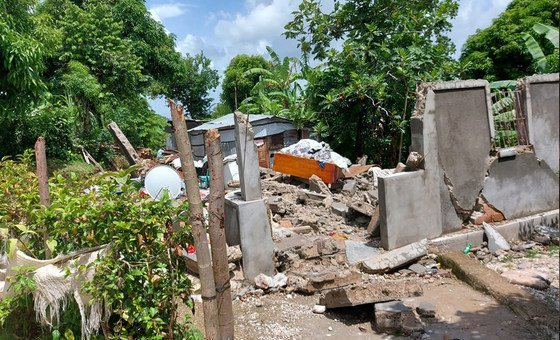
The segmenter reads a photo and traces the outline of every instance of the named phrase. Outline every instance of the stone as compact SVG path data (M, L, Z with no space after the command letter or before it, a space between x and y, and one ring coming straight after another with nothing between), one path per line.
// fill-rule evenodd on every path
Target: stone
M344 239L337 239L329 237L327 238L323 238L316 241L318 252L321 256L328 255L332 255L345 250L345 246Z
M241 250L239 246L230 246L228 247L227 248L227 252L228 262L231 263L235 263L239 262L242 258L242 254Z
M320 305L314 305L312 311L316 314L321 314L325 313L326 309L326 306Z
M424 156L419 153L415 151L412 151L407 158L406 163L406 170L409 171L413 171L424 168Z
M495 253L498 249L506 250L510 250L510 246L506 239L500 234L490 225L484 222L483 223L484 230L488 240L488 248L490 252Z
M298 201L304 203L309 200L322 202L324 199L328 197L329 196L320 193L314 192L305 189L301 189L297 191L298 199Z
M348 208L346 204L339 202L333 202L331 206L331 211L335 214L342 217L346 217L346 216L348 213Z
M282 214L282 215L286 213L286 210L283 203L282 198L282 197L277 196L274 196L267 198L267 203L269 207L269 208L273 214Z
M324 183L322 179L315 175L312 175L309 179L309 190L312 191L323 194L327 196L333 195L332 194L330 190L326 184Z
M374 256L378 255L382 253L381 249L372 246L367 243L356 241L349 240L345 240L345 244L346 254L347 259L350 264L355 264Z
M291 228L291 231L296 233L299 234L307 234L313 232L313 228L309 226L298 226L300 227L295 227Z
M375 209L372 205L365 202L359 201L351 201L348 206L352 210L364 215L371 217L374 215Z
M436 308L432 303L423 301L419 303L420 304L416 307L416 311L421 317L430 318L434 318L436 315Z
M344 183L342 190L343 193L349 195L347 196L352 196L355 194L357 187L357 183L355 180L349 179L351 180L346 180Z
M379 282L372 282L364 284L344 287L330 290L323 293L319 303L330 309L332 308L347 307L374 303L391 300L420 296L424 293L419 283L411 281L381 281Z
M373 274L386 272L395 269L413 261L427 254L427 248L428 242L426 238L422 240L408 245L373 257L369 259L362 261L361 266L362 271Z
M374 211L372 215L369 223L367 229L367 233L375 237L379 237L380 235L380 210L379 206L377 206Z
M428 271L426 267L420 264L417 263L410 265L408 269L416 273L416 274L423 275L427 273Z
M540 243L544 245L548 245L549 244L551 240L549 236L545 235L541 235L537 234L532 236L532 240L536 242Z
M550 280L547 274L538 271L532 270L512 270L500 274L505 278L511 283L512 283L532 288L540 290L544 290L548 288L550 284Z

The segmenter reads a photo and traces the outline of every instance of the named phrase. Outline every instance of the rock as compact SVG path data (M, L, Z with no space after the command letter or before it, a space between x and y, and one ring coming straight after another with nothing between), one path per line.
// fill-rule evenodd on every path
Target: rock
M312 311L316 314L323 314L326 310L326 306L322 305L314 305Z
M354 264L362 261L374 256L381 254L382 250L378 248L372 246L367 243L349 240L345 240L346 255L347 259L350 264Z
M369 223L367 229L367 233L375 237L381 236L380 235L380 210L379 206L377 206L374 211L372 215Z
M374 313L375 319L375 328L378 333L387 333L392 334L398 331L406 335L423 329L421 322L416 317L412 309L406 306L400 301L388 301L390 302L379 303L375 304L375 309Z
M318 201L322 201L329 196L322 194L303 189L301 189L297 191L298 198L298 202L303 203L304 203L308 200Z
M346 180L342 189L342 191L343 193L349 195L347 196L352 196L355 194L357 187L357 183L355 180L349 179L351 180Z
M550 238L548 235L542 235L536 234L532 236L532 240L536 242L541 244L546 245L550 244L551 239Z
M256 307L262 307L263 305L263 303L260 299L256 301L255 304Z
M285 214L286 210L282 201L282 197L278 196L267 197L267 202L270 209L273 214Z
M291 228L291 232L292 231L298 234L307 234L312 232L313 230L314 229L310 226L298 226L300 227L295 227Z
M330 326L329 325L328 330L329 332L333 330L334 329Z
M351 201L349 204L349 208L361 214L371 217L373 216L375 212L375 208L370 204L360 201Z
M273 281L272 278L262 273L261 273L254 278L254 280L256 287L263 289L267 289L271 287L273 285Z
M408 269L402 269L397 272L404 276L409 275L414 273L414 272Z
M424 266L420 264L416 263L414 264L412 264L408 269L416 273L416 274L423 275L427 273L428 271L428 269Z
M323 205L327 208L330 208L331 207L333 203L333 199L332 196L329 196L322 200Z
M525 286L540 290L543 290L548 288L550 284L549 278L547 274L533 270L512 270L500 274L507 279L511 283Z
M237 267L235 263L228 263L228 268L230 272L235 270Z
M329 308L334 308L354 306L392 300L417 296L421 296L423 292L422 288L419 283L411 281L379 281L364 284L339 288L328 291L322 294L319 303Z
M394 171L394 173L399 173L405 171L406 167L406 165L401 162L399 162L395 168Z
M413 151L412 151L407 158L406 163L406 170L409 171L414 171L418 169L423 169L424 167L424 157L420 153Z
M428 242L426 238L422 240L397 249L392 250L363 261L361 264L361 269L365 272L374 274L386 272L404 265L414 260L427 254L427 248Z
M346 217L346 216L348 213L348 208L346 205L346 204L339 202L333 202L331 206L331 211L335 214L342 217Z
M315 175L312 175L309 179L309 190L312 191L328 196L332 195L331 191L330 190L326 184L322 181L322 179Z
M228 262L232 263L236 263L240 261L242 258L242 253L239 245L235 246L230 246L227 248L227 252Z
M421 317L430 318L434 318L436 314L436 308L432 303L428 302L420 302L420 304L416 307L416 311Z
M485 232L488 239L488 247L489 251L493 253L500 249L506 250L510 250L510 246L506 239L500 234L490 225L484 222L483 221L483 225Z
M345 244L344 239L337 239L329 237L327 238L321 238L316 241L318 252L321 256L335 254L339 252L343 252L345 249Z

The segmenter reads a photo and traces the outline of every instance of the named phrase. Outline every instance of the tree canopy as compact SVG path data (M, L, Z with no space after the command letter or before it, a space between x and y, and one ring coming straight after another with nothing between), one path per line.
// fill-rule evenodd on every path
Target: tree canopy
M513 0L504 12L497 17L488 28L478 31L473 35L469 37L463 47L460 60L468 65L465 77L470 78L482 78L491 81L509 79L516 79L537 72L537 67L524 43L523 34L534 34L532 27L538 23L558 27L559 19L558 2L554 0ZM552 54L554 46L541 35L536 39L543 48L546 55L551 55L551 59L558 59L558 54ZM558 67L552 72L558 72Z
M148 96L165 96L181 102L192 117L207 115L210 103L208 91L217 85L218 73L211 68L209 59L201 54L183 56L175 50L175 37L167 33L162 25L152 18L141 0L22 0L12 1L0 0L0 96L2 115L0 119L0 155L14 155L33 145L38 135L46 136L49 154L63 159L79 146L85 146L94 156L104 155L111 150L112 141L104 126L111 120L116 121L132 143L137 146L157 147L163 143L165 119L153 112L147 101Z
M261 55L248 55L242 54L233 57L225 71L222 86L221 100L223 104L227 105L231 111L236 110L243 100L251 96L251 91L255 85L259 80L259 74L244 75L246 71L257 68L267 69L271 66Z
M366 0L335 1L333 12L324 13L318 0L303 0L291 21L286 26L286 36L297 40L306 61L314 57L324 62L323 66L313 72L309 72L307 95L317 120L316 131L329 135L327 139L335 149L350 158L366 154L377 163L387 166L394 166L407 153L399 151L408 144L408 120L412 111L415 89L417 82L451 78L457 73L456 63L450 58L455 46L445 34L451 27L450 21L456 14L458 6L455 0L412 1Z

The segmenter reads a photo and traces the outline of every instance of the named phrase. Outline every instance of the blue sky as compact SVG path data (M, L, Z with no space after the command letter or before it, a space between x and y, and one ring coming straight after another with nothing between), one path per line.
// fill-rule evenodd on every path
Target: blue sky
M147 0L146 4L153 18L161 22L169 32L176 36L177 50L183 53L195 54L201 51L212 60L213 66L222 75L230 60L237 54L260 54L268 58L265 47L270 46L281 56L298 56L299 54L295 41L287 40L282 36L284 25L291 20L291 13L296 10L301 0L151 0ZM459 0L460 5L458 15L453 21L453 30L448 34L455 44L457 50L455 57L459 55L461 47L468 36L474 33L477 29L489 26L492 20L504 10L511 0ZM163 100L151 100L151 105L157 113L169 117L169 110ZM323 0L325 8L332 8L332 0ZM211 96L217 99L221 89L219 86Z

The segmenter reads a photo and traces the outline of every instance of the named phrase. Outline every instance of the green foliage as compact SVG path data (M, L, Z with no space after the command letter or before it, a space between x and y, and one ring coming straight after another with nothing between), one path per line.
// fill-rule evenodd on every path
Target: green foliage
M257 68L262 69L268 69L270 65L262 56L257 55L251 56L242 54L234 57L230 62L224 73L224 79L222 85L221 102L235 110L238 108L243 100L251 96L251 92L256 83L259 81L259 74L244 75L246 71Z
M192 117L207 116L210 102L208 91L218 85L217 71L211 69L209 59L201 55L183 57L175 48L175 38L167 33L161 24L152 19L142 1L132 0L44 0L0 0L0 156L18 154L32 146L39 135L46 137L48 157L69 159L84 146L97 160L104 161L111 155L112 139L106 130L106 124L114 119L134 146L159 147L163 144L165 121L151 110L145 98L154 96L169 97L181 102Z
M457 74L458 67L450 57L455 48L445 34L451 28L450 19L457 14L457 2L450 0L413 1L401 2L386 0L369 0L335 1L334 11L323 14L319 0L303 0L290 23L286 25L285 37L296 38L306 60L312 57L324 61L323 68L309 71L306 77L311 111L317 112L318 125L316 130L321 131L327 130L327 140L334 149L351 159L366 154L376 163L386 166L394 166L407 151L400 148L409 144L408 120L412 111L416 83L452 78ZM336 49L334 43L343 39L342 48Z
M548 63L548 60L543 51L534 37L527 33L522 35L526 46L537 66L538 71L542 73L550 72L554 72L555 69L558 70L558 62L554 63ZM558 28L538 23L533 26L533 30L538 34L544 34L546 39L554 46L554 52L558 55L559 41L559 32Z
M463 76L465 78L485 79L492 81L506 79L517 79L534 73L538 66L534 64L530 54L523 43L523 35L532 31L532 27L538 23L558 27L559 23L559 17L558 2L554 0L513 0L502 14L492 22L492 25L485 29L477 31L474 35L470 36L462 49L461 62L469 65ZM543 37L539 36L536 40L543 49L545 55L553 54L554 46ZM549 69L553 72L558 72L558 67Z
M187 242L193 244L189 228L174 230L173 223L179 215L184 217L188 208L186 203L178 205L166 196L158 202L138 193L138 184L130 180L130 174L134 169L101 175L55 175L49 182L51 205L46 207L39 206L37 182L32 170L32 159L28 152L18 161L4 159L0 163L0 227L3 236L16 242L8 247L8 253L15 251L14 244L30 255L39 258L44 258L43 232L48 231L54 256L85 248L109 244L109 254L91 264L96 274L82 288L97 300L103 300L109 304L113 315L109 322L111 338L162 338L172 334L180 339L187 335L187 325L177 319L177 305L180 301L189 305L190 283L186 274L186 266L180 255ZM0 304L0 317L8 317L15 300L28 297L28 291L34 289L28 275L23 275L14 281L14 289L24 285L28 290L15 291L14 300L3 300ZM71 327L71 314L61 320ZM79 334L79 329L74 329L73 334ZM60 326L59 333L64 333L64 329Z

